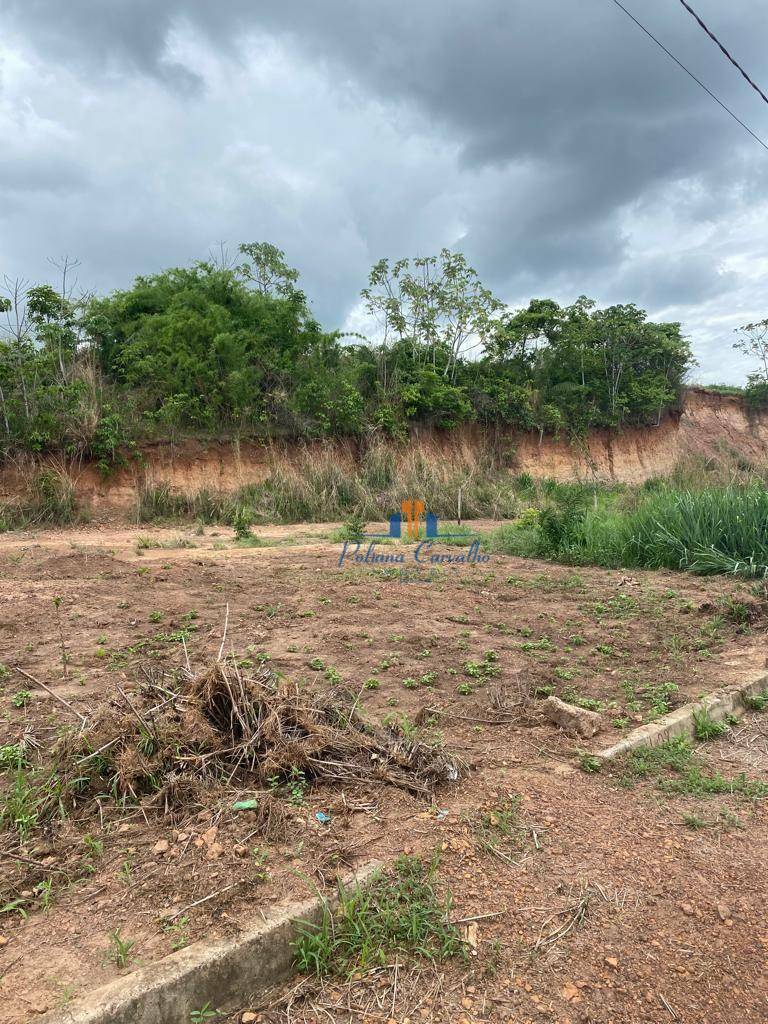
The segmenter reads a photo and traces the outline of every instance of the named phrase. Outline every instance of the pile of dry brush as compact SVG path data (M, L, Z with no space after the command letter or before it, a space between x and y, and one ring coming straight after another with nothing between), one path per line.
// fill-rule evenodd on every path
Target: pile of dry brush
M116 799L150 803L169 811L182 806L201 783L219 782L239 789L280 785L299 774L309 783L325 780L335 782L380 781L426 798L440 782L457 780L461 765L443 751L366 722L358 712L353 694L341 690L312 694L262 668L245 674L232 659L219 659L201 674L188 673L170 683L162 674L148 672L145 683L131 696L124 692L82 728L62 738L52 752L60 791L76 803L107 793Z

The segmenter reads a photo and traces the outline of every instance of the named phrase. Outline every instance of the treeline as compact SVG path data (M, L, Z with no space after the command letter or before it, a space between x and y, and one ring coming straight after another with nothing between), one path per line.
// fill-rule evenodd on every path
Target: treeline
M677 403L692 356L678 323L653 323L632 303L601 309L584 297L566 308L550 300L533 300L526 309L511 312L483 286L463 256L445 250L437 257L377 263L361 298L371 318L373 340L322 330L281 251L267 243L240 245L236 261L220 258L137 278L132 288L105 296L74 294L71 265L63 264L59 287L6 281L0 349L0 453L57 451L96 459L107 469L138 441L191 434L298 437L372 434L403 439L414 422L446 429L470 422L579 436L591 428L653 423Z

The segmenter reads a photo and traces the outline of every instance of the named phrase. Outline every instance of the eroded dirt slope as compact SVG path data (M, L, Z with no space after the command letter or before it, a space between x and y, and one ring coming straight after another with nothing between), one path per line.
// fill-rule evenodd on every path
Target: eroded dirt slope
M657 426L628 429L616 434L595 430L583 444L532 434L489 434L477 427L467 427L445 434L416 429L408 451L420 451L429 459L473 465L490 442L508 453L510 472L561 480L592 479L638 484L650 478L669 474L680 460L690 454L763 463L768 439L768 416L748 413L743 400L735 396L722 396L691 388L686 392L682 414L663 418ZM173 491L193 496L204 489L212 493L233 493L245 485L262 481L276 465L293 462L310 445L272 445L249 442L228 443L187 441L180 444L162 444L146 447L138 458L105 479L91 463L68 465L66 470L74 484L79 502L97 515L133 512L140 489L167 486ZM24 494L33 467L19 463L0 468L0 501L17 499ZM335 460L353 471L358 454L352 440L329 444Z

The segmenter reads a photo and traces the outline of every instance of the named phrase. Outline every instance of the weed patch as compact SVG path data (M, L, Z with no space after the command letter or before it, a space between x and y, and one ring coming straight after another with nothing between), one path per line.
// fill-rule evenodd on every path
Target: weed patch
M726 778L721 773L709 771L689 740L683 737L676 737L654 747L640 747L630 753L624 761L620 782L624 785L631 786L638 780L647 779L654 781L658 788L667 793L700 796L734 794L750 799L764 798L768 796L768 784L760 780L750 779L742 772L732 778Z
M756 712L764 712L768 707L768 688L757 694L743 696L743 701L747 709Z
M348 977L354 972L384 965L394 955L417 957L438 961L463 956L465 949L457 930L450 922L451 897L440 898L435 885L436 863L426 864L418 857L402 856L397 860L391 873L380 875L367 888L339 889L339 907L334 913L326 906L323 920L319 926L304 924L295 946L296 967L304 973Z
M704 708L699 710L694 709L693 713L694 731L696 739L702 742L718 738L726 733L727 727L724 723L716 721L713 719L708 709Z
M592 507L578 491L552 491L538 517L530 542L537 554L573 564L593 564L601 566L682 569L701 574L730 574L763 579L768 575L768 535L764 526L768 519L768 490L758 482L742 485L680 489L667 484L629 496L605 489L595 492ZM730 618L741 616L741 625L746 625L751 613L737 603L727 610ZM507 553L523 554L510 548Z

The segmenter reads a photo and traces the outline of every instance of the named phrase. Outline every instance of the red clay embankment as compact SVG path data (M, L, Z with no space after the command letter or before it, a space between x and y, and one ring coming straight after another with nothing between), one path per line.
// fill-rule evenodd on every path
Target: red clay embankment
M668 475L682 458L690 455L764 462L768 453L768 413L749 413L741 397L715 394L693 387L686 392L681 413L664 417L657 426L627 429L616 433L596 430L582 444L528 433L492 433L472 425L449 433L415 428L409 450L421 448L425 455L472 464L491 439L509 454L510 471L563 480L596 479L637 485L650 478ZM145 446L140 457L104 479L94 464L85 463L65 466L75 488L79 502L97 512L127 512L134 507L139 489L165 485L175 492L194 494L204 489L214 493L233 492L245 485L263 480L277 461L290 461L313 446L299 443L226 442L185 440L182 444L161 443ZM0 502L21 499L36 467L9 464L0 469ZM352 469L357 456L356 445L350 441L314 443ZM62 462L53 460L55 468L63 468Z

